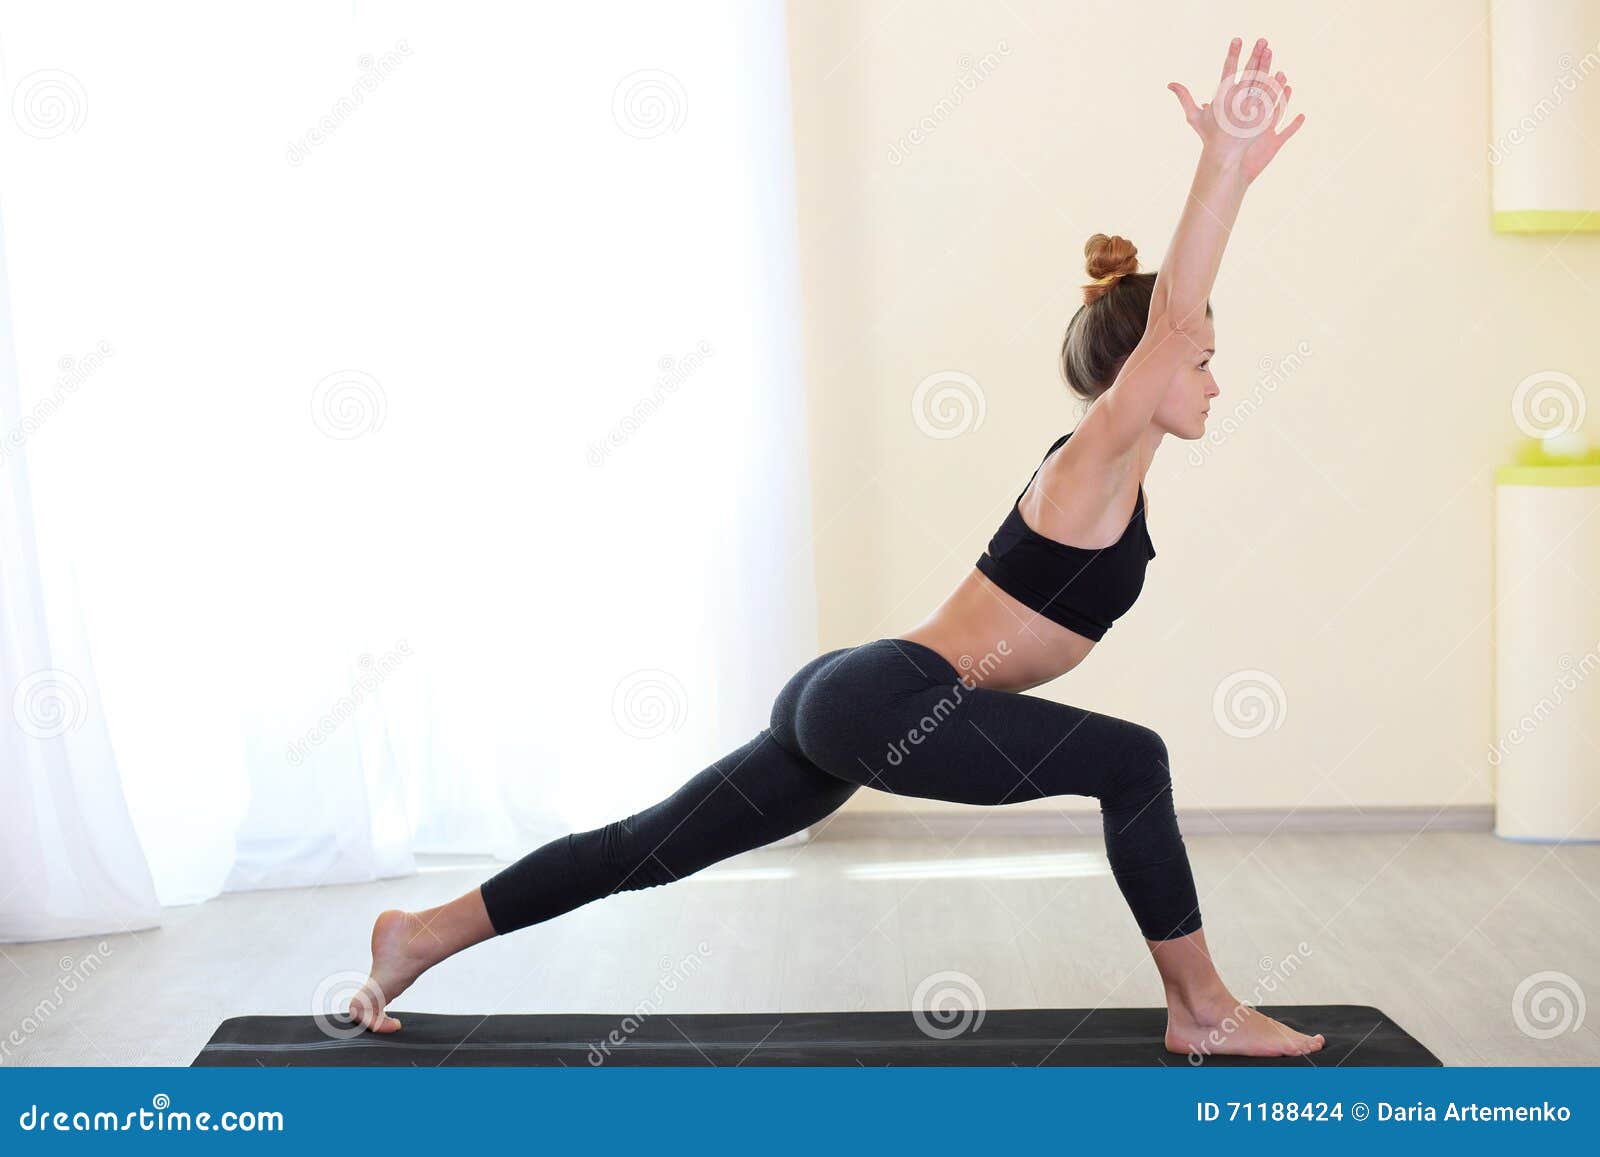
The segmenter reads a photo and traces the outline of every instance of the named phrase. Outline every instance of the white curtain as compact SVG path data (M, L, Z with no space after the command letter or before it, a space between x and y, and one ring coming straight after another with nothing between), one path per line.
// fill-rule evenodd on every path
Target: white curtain
M22 450L30 424L22 422L3 240L0 236L0 416L9 419L0 438L0 475L6 489L0 499L0 730L0 941L47 939L147 928L159 922L155 891L127 811L80 622L75 619L70 573L41 571Z
M65 570L98 682L77 734L110 737L81 767L121 790L162 903L193 902L223 890L350 881L409 872L416 851L489 851L509 859L539 840L642 807L763 726L773 693L816 646L798 347L790 111L781 2L690 7L360 5L335 17L325 4L263 6L253 17L197 3L178 24L121 6L65 4L11 14L3 60L16 128L3 178L22 394L2 415L30 480L41 567ZM39 830L38 790L4 816L6 890L19 878L10 829ZM23 885L0 904L10 939L53 900ZM7 649L38 621L11 600L13 553L6 539ZM150 902L128 885L101 900L113 930ZM83 856L128 852L107 827ZM23 790L7 750L5 798Z

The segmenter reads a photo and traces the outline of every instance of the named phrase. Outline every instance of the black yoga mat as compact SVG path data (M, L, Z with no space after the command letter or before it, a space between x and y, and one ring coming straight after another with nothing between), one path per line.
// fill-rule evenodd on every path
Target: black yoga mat
M854 1066L1188 1066L1189 1058L1164 1049L1165 1010L1160 1008L987 1010L980 1021L972 1015L954 1036L931 1035L911 1012L755 1014L530 1014L482 1016L393 1012L406 1026L398 1033L344 1035L337 1022L329 1033L309 1016L244 1016L225 1021L193 1062L195 1066ZM1325 1048L1311 1056L1282 1058L1205 1057L1204 1065L1440 1066L1432 1054L1377 1008L1351 1005L1259 1006L1259 1010L1303 1032L1325 1034ZM925 1020L934 1035L960 1027Z

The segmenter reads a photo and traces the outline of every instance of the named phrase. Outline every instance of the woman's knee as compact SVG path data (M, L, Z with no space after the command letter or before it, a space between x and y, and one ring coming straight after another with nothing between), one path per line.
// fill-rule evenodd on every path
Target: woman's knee
M1171 788L1172 783L1168 748L1161 735L1150 727L1128 722L1109 771L1109 780L1101 798L1102 808L1119 808L1127 806L1143 806L1155 797Z
M1128 760L1136 766L1157 768L1163 774L1169 773L1170 767L1168 748L1162 736L1151 728L1137 724L1130 724L1130 735L1128 743Z

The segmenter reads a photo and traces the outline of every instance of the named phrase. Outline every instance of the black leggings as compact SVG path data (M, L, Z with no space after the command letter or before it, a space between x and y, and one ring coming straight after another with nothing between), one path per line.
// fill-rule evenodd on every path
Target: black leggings
M480 891L496 933L502 934L552 918L605 895L679 880L725 858L778 840L825 818L863 786L908 796L991 806L1070 793L1100 800L1106 851L1117 883L1145 938L1166 941L1201 928L1197 895L1174 809L1166 747L1157 732L1135 723L1023 694L973 688L938 652L904 639L881 639L818 656L792 677L777 697L767 729L696 775L664 801L602 828L555 839L485 881Z

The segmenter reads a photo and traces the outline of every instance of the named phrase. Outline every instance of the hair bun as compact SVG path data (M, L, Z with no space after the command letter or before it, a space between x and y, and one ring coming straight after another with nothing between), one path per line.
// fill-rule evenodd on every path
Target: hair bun
M1122 277L1138 272L1137 250L1132 242L1120 236L1095 233L1085 244L1086 272L1094 280L1084 286L1084 304L1090 304L1106 294Z

